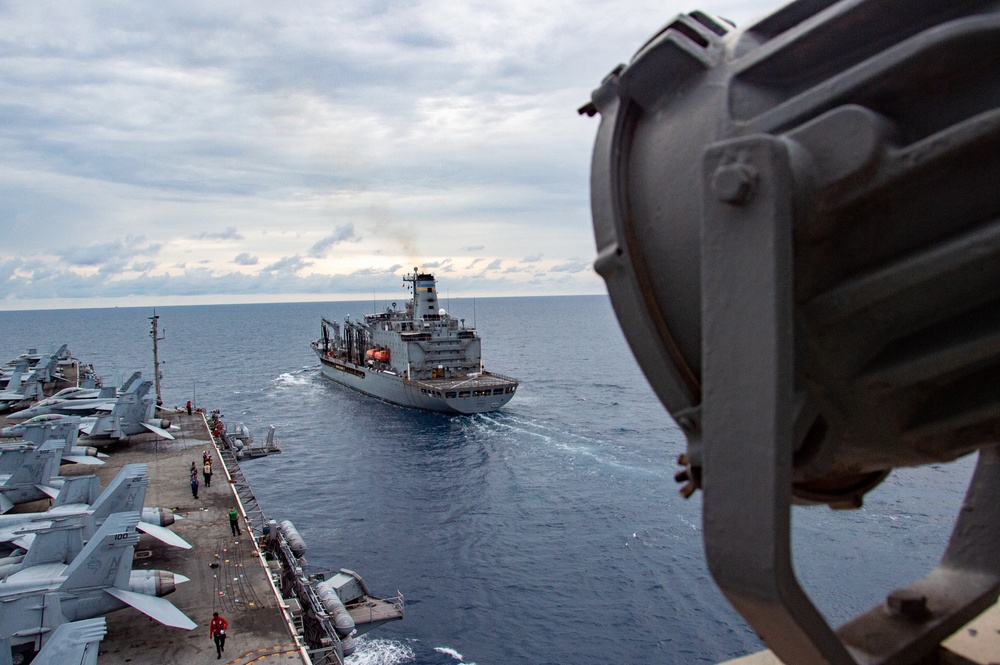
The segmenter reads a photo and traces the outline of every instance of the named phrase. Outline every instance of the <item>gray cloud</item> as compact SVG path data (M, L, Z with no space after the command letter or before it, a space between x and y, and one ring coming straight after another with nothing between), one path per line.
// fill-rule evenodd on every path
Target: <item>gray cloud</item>
M343 5L306 0L294 10L281 4L198 3L62 3L40 0L4 5L0 52L0 137L5 153L0 169L0 226L4 231L0 262L0 309L30 299L134 298L265 293L368 293L386 273L354 274L372 256L401 266L427 265L448 275L452 293L596 293L605 288L589 268L593 245L587 182L597 119L577 117L575 110L604 76L685 6L644 0L621 0L610 23L607 6L570 0L558 10L523 0L491 5L457 5L444 14L434 3L369 0ZM741 21L775 4L744 0L722 0L713 10ZM300 275L304 268L323 266L337 245L350 242L351 252L337 274ZM542 250L556 275L540 276ZM502 265L537 264L520 272L502 273ZM483 48L483 26L489 26L490 46ZM240 272L237 266L261 266L262 270ZM330 230L331 220L354 220Z
M244 236L237 232L236 227L230 226L220 232L204 232L196 236L200 239L231 240L243 240Z
M129 271L136 272L147 272L155 268L157 262L153 261L146 261L144 262L135 262L129 267Z
M353 223L336 226L334 232L315 243L308 251L308 255L315 258L322 258L326 257L330 248L335 245L355 238L355 231Z
M161 247L160 243L148 244L143 236L127 236L124 241L120 239L101 243L94 243L83 247L71 246L61 247L57 252L67 263L77 266L106 266L110 269L123 261L137 256L150 255L155 255L160 251Z
M265 267L261 268L261 272L295 273L313 264L313 262L305 260L298 255L283 257L279 260Z
M593 261L591 260L585 260L575 259L550 268L551 272L579 273L591 270Z

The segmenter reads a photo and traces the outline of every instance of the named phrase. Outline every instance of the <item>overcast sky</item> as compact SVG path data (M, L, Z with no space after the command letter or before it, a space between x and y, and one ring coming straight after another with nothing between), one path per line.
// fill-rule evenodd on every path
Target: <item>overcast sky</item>
M744 23L776 6L763 0L720 0L716 2L537 0L474 2L370 1L334 2L138 2L0 1L0 309L227 302L357 299L398 292L400 275L416 266L435 273L452 296L531 295L604 293L603 282L594 274L588 181L590 153L599 120L575 113L606 74L677 14L699 8Z

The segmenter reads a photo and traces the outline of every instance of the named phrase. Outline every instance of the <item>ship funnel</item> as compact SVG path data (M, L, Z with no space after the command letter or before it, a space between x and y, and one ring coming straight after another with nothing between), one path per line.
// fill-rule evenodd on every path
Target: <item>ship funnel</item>
M414 279L414 305L415 309L414 314L415 318L427 320L439 320L436 281L433 275L429 274L417 274Z

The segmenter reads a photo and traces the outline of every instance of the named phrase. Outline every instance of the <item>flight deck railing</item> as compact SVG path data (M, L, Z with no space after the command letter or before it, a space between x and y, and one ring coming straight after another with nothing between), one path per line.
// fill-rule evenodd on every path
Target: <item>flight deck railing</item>
M241 468L232 438L227 434L220 418L213 414L211 420L207 422L230 483L236 493L248 527L256 540L267 553L265 557L277 558L281 565L281 574L277 590L284 599L297 598L302 609L300 615L302 630L301 638L305 640L308 650L308 655L313 665L344 665L342 643L330 619L307 579L302 574L301 562L297 559L280 531L270 526Z
M225 428L211 424L221 425L221 420L215 418L214 413L210 426L216 445L217 450L224 465L232 487L238 497L244 513L245 522L254 535L255 539L259 539L263 533L266 519L249 483L246 478L236 457L235 450L231 437L226 433Z

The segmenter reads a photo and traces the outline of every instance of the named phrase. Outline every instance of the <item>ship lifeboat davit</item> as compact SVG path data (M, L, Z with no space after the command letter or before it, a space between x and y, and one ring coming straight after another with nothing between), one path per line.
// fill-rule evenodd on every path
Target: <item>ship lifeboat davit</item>
M366 351L366 358L371 359L382 362L389 362L390 356L390 352L386 349L370 349Z

